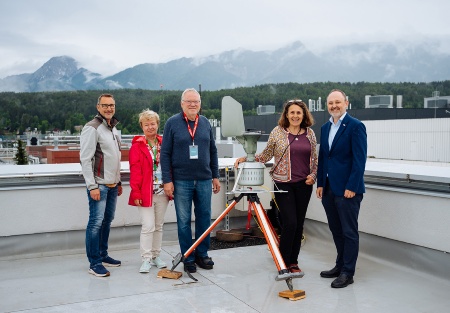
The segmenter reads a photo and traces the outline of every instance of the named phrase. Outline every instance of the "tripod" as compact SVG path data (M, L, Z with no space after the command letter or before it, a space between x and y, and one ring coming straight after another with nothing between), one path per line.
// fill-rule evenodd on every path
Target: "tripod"
M244 196L246 196L255 213L273 258L279 274L275 277L275 281L280 281L285 280L290 291L293 292L292 278L300 278L304 276L304 272L296 273L291 273L284 262L278 247L279 243L278 237L272 225L269 220L257 194L255 191L250 190L248 191L244 191L234 198L230 205L219 216L210 226L193 244L184 254L178 253L175 257L172 262L173 265L171 271L173 271L180 262L184 261L211 232L218 224L236 205Z

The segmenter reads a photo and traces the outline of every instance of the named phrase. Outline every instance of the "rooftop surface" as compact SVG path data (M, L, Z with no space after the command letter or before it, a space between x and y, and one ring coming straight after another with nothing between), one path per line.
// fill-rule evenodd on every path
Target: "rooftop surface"
M277 273L272 257L266 245L260 245L209 251L216 264L213 270L200 269L194 275L199 281L195 282L185 274L178 280L157 278L158 269L152 268L149 274L139 274L140 260L139 249L135 247L124 249L110 249L110 256L122 260L122 267L110 268L111 277L101 278L88 274L88 263L84 253L55 256L11 258L0 260L0 312L150 312L155 313L166 312L276 312L331 312L335 313L352 312L376 313L383 312L422 312L445 313L450 306L450 280L408 268L406 264L389 262L381 258L383 251L378 256L360 253L354 284L342 289L334 289L330 287L332 279L320 278L319 271L332 269L336 251L331 241L310 234L306 229L306 242L300 253L300 266L306 274L302 279L293 279L294 289L305 290L306 298L294 301L279 297L277 293L288 289L286 283L273 280ZM171 266L171 259L180 251L177 242L167 242L163 244L162 258ZM182 263L175 270L182 271Z

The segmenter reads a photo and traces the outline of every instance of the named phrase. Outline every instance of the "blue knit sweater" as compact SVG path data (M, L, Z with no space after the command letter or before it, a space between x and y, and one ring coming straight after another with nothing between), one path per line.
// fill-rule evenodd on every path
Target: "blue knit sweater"
M200 115L197 128L194 137L194 144L198 146L198 159L190 159L189 146L192 146L192 138L188 130L186 121L182 113L175 115L168 119L165 125L160 157L163 183L168 183L177 180L202 180L219 178L218 159L217 149L215 144L211 125L206 117ZM194 130L194 121L189 121L191 129Z

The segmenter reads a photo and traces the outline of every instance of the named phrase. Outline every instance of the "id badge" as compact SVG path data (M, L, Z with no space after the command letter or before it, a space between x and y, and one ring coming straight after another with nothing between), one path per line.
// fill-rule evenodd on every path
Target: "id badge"
M189 146L190 159L198 159L198 146L196 145L191 145L193 146Z

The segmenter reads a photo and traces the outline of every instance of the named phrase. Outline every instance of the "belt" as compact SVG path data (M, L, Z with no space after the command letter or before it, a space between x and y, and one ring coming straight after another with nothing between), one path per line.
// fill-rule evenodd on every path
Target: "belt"
M113 183L115 184L106 184L104 185L110 188L113 188L117 186L117 183Z

